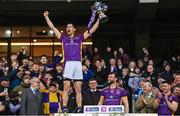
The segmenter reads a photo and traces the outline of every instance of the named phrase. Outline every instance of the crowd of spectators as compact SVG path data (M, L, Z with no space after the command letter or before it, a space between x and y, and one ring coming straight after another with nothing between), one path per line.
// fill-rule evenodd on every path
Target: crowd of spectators
M109 85L108 81L107 83L109 73L115 73L117 76L117 82L119 87L125 89L127 95L129 106L129 113L157 113L162 115L171 113L180 114L180 107L179 103L180 95L180 55L164 58L160 60L156 60L149 52L147 48L142 49L143 56L139 58L134 58L129 54L121 47L114 51L108 46L102 54L97 47L93 47L92 53L88 50L86 46L83 46L82 53L83 77L82 93L83 97L83 105L98 105L101 94L101 90ZM14 115L23 114L24 111L22 107L28 107L23 102L24 99L31 99L28 97L26 98L25 96L30 96L28 89L29 87L34 88L38 88L37 100L42 97L42 101L38 101L38 105L42 105L42 109L43 114L59 113L63 112L61 110L63 90L63 79L62 75L63 71L63 65L61 62L62 56L63 55L56 51L53 57L53 62L49 64L49 60L47 56L42 54L39 61L35 61L32 57L27 56L26 50L23 46L21 50L18 54L13 54L7 58L2 57L0 60L0 114L12 114ZM76 112L76 97L74 88L72 82L71 87L69 94L68 106L69 112ZM34 107L31 100L28 102L32 104L31 108ZM37 81L37 85L33 84ZM29 110L30 113L34 111ZM36 94L36 91L33 92Z

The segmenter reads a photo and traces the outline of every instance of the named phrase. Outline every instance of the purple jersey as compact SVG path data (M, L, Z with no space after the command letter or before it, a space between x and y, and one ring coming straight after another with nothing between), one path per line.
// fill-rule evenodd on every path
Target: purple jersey
M172 115L173 113L169 108L164 97L164 93L160 99L160 104L158 110L158 114L161 115ZM172 101L174 101L178 103L179 103L179 101L178 97L173 95L169 95L168 98L168 99L172 104Z
M63 60L68 61L81 61L82 43L84 40L84 36L83 34L76 36L72 38L70 38L70 37L63 34L62 33L60 40L60 42L62 42Z
M120 105L121 104L120 101L121 103L121 98L127 96L127 94L125 90L117 87L114 89L110 89L110 87L107 87L103 89L101 95L102 96L104 96L104 101L103 105Z

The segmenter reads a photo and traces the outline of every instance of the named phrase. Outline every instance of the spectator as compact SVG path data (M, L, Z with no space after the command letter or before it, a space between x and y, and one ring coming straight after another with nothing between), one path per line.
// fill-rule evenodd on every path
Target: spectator
M117 73L118 70L116 64L116 60L113 58L112 57L109 61L109 64L111 64L107 67L108 73L112 72Z
M87 58L84 62L84 66L85 64L89 70L89 68L92 69L91 61L88 59Z
M142 50L143 50L143 56L146 57L150 57L150 55L148 49L144 47Z
M82 86L83 90L85 90L86 91L88 87L87 88L88 82L94 75L93 71L92 70L92 69L86 67L88 66L84 65L83 66L83 85Z
M13 53L12 53L10 57L11 61L12 64L13 61L17 61L17 56L18 58L17 54Z
M118 58L121 58L123 62L124 65L127 66L128 66L129 62L129 55L126 53L125 53L123 48L121 46L118 50Z
M174 86L175 86L179 84L180 84L180 73L176 73L178 74L175 74L174 81Z
M134 91L133 100L135 103L137 99L142 93L143 95L143 90L144 84L146 81L144 78L141 78L139 82L139 88L138 88Z
M49 86L53 78L52 74L50 73L52 72L46 72L44 77L41 78L45 83L49 88Z
M98 105L98 104L100 97L101 93L97 88L97 84L98 84L95 78L93 78L89 80L89 90L88 88L85 92L84 90L83 97L83 104L86 105Z
M140 69L137 67L133 70L135 71L130 73L130 77L128 82L129 88L130 86L133 94L135 90L136 91L139 87L139 83L141 79Z
M86 45L83 45L82 52L82 58L83 60L90 59L91 59L92 55L91 57L91 53L88 49Z
M21 75L20 78L17 76L19 75L17 75L19 70L18 69L19 65L18 61L13 61L11 65L11 70L8 75L9 75L10 83L10 88L11 90L15 87L19 85L21 80ZM22 73L24 73L23 71Z
M154 61L151 59L149 59L148 64L149 65L151 65L155 67Z
M164 69L162 73L161 71L160 78L161 78L166 81L172 82L173 80L173 74L170 64L166 64L164 67Z
M40 62L41 64L46 66L48 63L48 57L45 55L41 55L40 58Z
M122 70L122 74L123 86L127 93L127 96L129 100L128 99L129 105L129 112L132 112L132 93L131 89L128 84L129 82L129 77L130 79L129 74L129 69L127 68L123 68Z
M8 100L8 94L9 82L9 78L7 77L1 77L0 80L0 101L3 101Z
M62 53L61 55L58 51L54 51L53 62L60 63L62 59Z
M22 79L22 80L21 84L15 87L12 91L12 92L16 92L20 94L23 92L21 91L25 91L23 90L27 88L30 86L30 78L32 78L28 75L24 75Z
M42 97L43 97L42 95L39 91L40 84L40 80L36 77L33 77L31 80L31 84L29 88L26 89L22 92L20 106L20 115L42 115L43 113L43 104Z
M118 77L122 77L122 70L124 67L123 63L122 62L121 58L118 58L116 62L117 64L117 73Z
M58 87L56 83L52 82L49 84L49 90L44 89L40 90L42 92L43 96L44 112L44 114L52 115L56 113L62 113L61 107L62 103L62 92L60 91L58 91Z
M180 84L177 85L173 87L173 92L176 97L177 95L180 101ZM174 114L175 116L178 115L176 116L180 115L180 105L178 103L178 107L177 110Z
M20 63L21 63L21 62L25 57L26 59L27 51L27 47L21 47L21 49L19 53L18 54L17 58L19 62ZM22 64L20 64L20 65L21 65Z
M130 73L135 71L136 63L135 61L130 61L129 64L128 68L129 68Z
M143 75L145 72L145 68L144 63L142 59L139 59L137 64L138 66L139 69L140 67L140 71Z
M113 53L113 57L116 61L118 58L118 54L117 50L114 50Z
M39 65L36 63L34 63L32 69L30 76L33 77L39 77L40 75L39 69ZM42 75L41 74L41 76L42 76Z
M111 50L111 47L109 46L105 48L107 49L106 50L103 56L104 59L106 64L109 64L110 59L113 58L113 54Z
M45 74L46 73L46 66L45 65L39 65L39 68L38 68L38 65L35 70L38 70L34 72L37 72L37 74L34 74L38 76L39 75L39 77L43 77ZM32 67L32 70L33 70L33 67ZM35 68L35 67L34 67ZM39 70L38 69L39 69Z
M153 91L153 87L151 83L149 82L145 82L144 85L143 89L144 93L138 97L137 101L135 103L135 107L136 111L138 111L140 113L155 113L156 111L154 108L154 102L156 97L156 93L154 92Z
M147 67L147 71L145 75L144 76L149 82L150 80L153 86L158 88L158 80L157 82L158 78L156 71L153 66L154 65L148 65Z
M93 71L95 74L95 76L94 76L97 80L98 84L102 85L105 84L106 80L106 73L104 69L102 68L101 63L100 61L96 61L95 66L96 66Z
M54 73L53 76L54 78L51 80L54 81L58 82L59 88L61 90L63 90L63 78L62 74L63 72L63 68L62 64L56 64L56 68L53 73Z
M8 95L9 91L9 88L8 90L9 86L9 78L7 77L0 77L0 108L2 108L1 111L2 109L1 114L6 115L10 114L9 113L8 107L9 93Z
M175 112L176 112L178 106L179 100L177 96L172 95L171 90L171 84L169 82L165 81L163 82L162 83L162 93L159 93L157 97L156 98L154 105L154 108L157 109L158 113L158 115L171 115Z
M96 47L94 47L93 51L92 62L93 66L95 66L96 61L100 61L101 60L101 56L98 48Z

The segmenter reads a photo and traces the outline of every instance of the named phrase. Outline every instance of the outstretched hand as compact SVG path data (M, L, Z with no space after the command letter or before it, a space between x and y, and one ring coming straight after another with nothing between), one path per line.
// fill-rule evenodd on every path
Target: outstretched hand
M48 13L50 12L46 11L43 13L44 17L46 17L50 14Z

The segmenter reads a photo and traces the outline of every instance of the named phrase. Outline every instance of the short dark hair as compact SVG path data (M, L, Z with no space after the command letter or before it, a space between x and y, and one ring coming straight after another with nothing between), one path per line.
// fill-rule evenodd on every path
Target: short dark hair
M73 27L75 27L75 23L73 22L68 22L67 25L70 24L72 24Z
M163 81L162 84L168 83L166 84L170 85L172 84L168 81Z
M53 87L51 86L56 87L57 87L55 83L51 83L50 82L49 87Z
M55 65L57 66L55 67L60 66L62 67L62 65L63 64L59 63Z
M117 73L113 72L111 72L107 75L113 75L114 74L117 79Z
M94 78L89 79L89 83L91 81L96 81L96 82L98 81Z
M47 55L44 54L40 56L40 58L44 57L48 58Z

